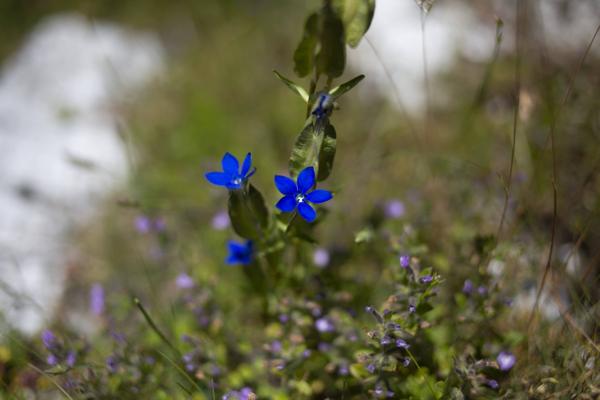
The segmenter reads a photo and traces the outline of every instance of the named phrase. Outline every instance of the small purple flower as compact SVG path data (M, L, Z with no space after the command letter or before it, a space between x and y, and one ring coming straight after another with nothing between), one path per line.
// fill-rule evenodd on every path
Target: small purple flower
M136 217L135 222L135 228L139 233L146 234L150 232L152 228L152 222L150 218L146 216L142 215Z
M376 368L375 364L371 363L369 364L368 364L366 368L369 373L374 374L376 370Z
M409 313L414 313L416 310L416 306L412 304L409 304L408 309Z
M326 267L329 263L330 259L330 255L327 249L323 248L316 248L313 254L313 261L316 267L322 268Z
M404 349L406 349L410 348L410 345L404 340L399 338L399 339L396 340L396 347Z
M195 364L190 362L185 364L185 368L188 372L192 373L193 372L197 369Z
M160 217L157 217L153 222L153 227L156 232L164 232L166 229L166 223L164 218Z
M288 322L289 320L289 316L286 314L280 314L278 318L281 323L284 324Z
M406 357L404 357L401 362L404 367L408 367L410 364L410 358Z
M183 289L190 289L194 287L195 283L192 277L186 273L182 273L177 276L176 280L176 284L178 288Z
M498 355L496 360L498 364L500 370L504 371L508 371L509 370L515 365L516 361L516 357L512 353L504 351L503 351L498 354Z
M486 295L488 291L486 287L482 285L483 286L479 286L477 290L479 295L484 296Z
M52 354L49 354L46 359L47 364L51 366L53 366L57 365L59 361L56 355Z
M473 284L471 280L467 279L468 280L465 280L463 285L462 292L467 295L472 293L473 289Z
M433 278L433 276L431 275L426 275L422 277L421 276L420 281L423 285L424 284L432 282Z
M280 353L282 350L282 345L280 341L279 340L275 340L271 343L270 350L274 353Z
M214 215L212 219L211 224L214 229L219 231L227 229L230 225L230 220L227 211L221 211Z
M496 390L499 388L499 384L496 380L492 379L487 379L485 382L486 385L491 388L491 389Z
M109 372L113 374L117 372L118 368L118 360L116 356L115 355L111 355L106 358L106 367Z
M401 255L400 258L400 264L402 268L408 268L410 265L410 256L408 255Z
M305 349L302 354L303 357L306 358L310 357L312 353L313 352L309 349Z
M54 335L52 331L48 330L44 330L41 335L44 346L49 350L51 350L57 344L57 340L55 335Z
M251 263L253 258L254 247L252 241L249 240L244 243L240 244L233 241L228 241L228 247L229 253L226 262L229 265L247 265Z
M339 365L338 370L339 375L343 376L347 376L349 373L349 368L347 363L343 363Z
M405 208L404 203L398 200L391 200L385 203L384 209L385 217L392 219L397 219L402 217L405 213Z
M76 361L76 353L73 351L69 351L68 353L65 361L66 361L67 366L72 367L75 365Z
M315 321L315 326L318 331L322 333L327 333L332 332L336 329L332 321L328 318L323 317L325 318L319 318L319 319Z
M182 356L182 360L186 363L191 363L193 360L195 356L195 354L194 352L191 352L187 353Z
M383 337L380 341L381 346L386 346L391 344L392 342L393 344L393 339L389 336L385 335L387 336L383 336Z
M105 303L105 295L104 290L102 285L98 283L91 286L90 293L90 309L93 315L99 316L104 313Z
M322 342L320 342L317 347L320 352L322 353L326 353L328 352L332 349L332 345L328 343Z

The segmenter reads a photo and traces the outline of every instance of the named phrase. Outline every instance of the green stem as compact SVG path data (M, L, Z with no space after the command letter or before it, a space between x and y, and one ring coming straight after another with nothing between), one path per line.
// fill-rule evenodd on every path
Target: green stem
M180 353L174 345L170 342L166 336L158 327L154 322L138 298L134 298L133 301L136 306L140 310L148 324L152 329L159 337L175 354L180 355Z
M433 398L437 400L438 398L434 390L426 376L424 374L424 378L427 385L432 394ZM422 373L422 369L419 365L417 361L410 351L407 348L406 351L408 354L410 358L415 364L418 370Z

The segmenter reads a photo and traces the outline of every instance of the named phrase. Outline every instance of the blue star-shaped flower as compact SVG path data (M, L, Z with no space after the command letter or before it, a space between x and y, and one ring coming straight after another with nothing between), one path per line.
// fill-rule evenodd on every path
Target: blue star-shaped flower
M228 247L229 253L227 258L226 263L230 265L247 265L252 262L254 250L254 246L252 241L249 240L244 243L240 244L233 241L228 241Z
M283 212L291 212L297 208L299 214L308 222L313 222L316 218L317 214L313 207L308 202L317 204L326 202L333 197L332 193L326 190L313 190L309 192L315 184L315 172L313 167L307 167L300 172L297 179L297 183L285 176L276 175L274 180L277 189L285 196L277 202L276 207Z
M252 158L251 153L247 153L240 171L238 159L228 152L223 156L222 163L223 172L210 172L205 175L206 179L214 185L223 186L229 189L238 189L242 188L245 182L255 173L256 169L250 171L252 163Z

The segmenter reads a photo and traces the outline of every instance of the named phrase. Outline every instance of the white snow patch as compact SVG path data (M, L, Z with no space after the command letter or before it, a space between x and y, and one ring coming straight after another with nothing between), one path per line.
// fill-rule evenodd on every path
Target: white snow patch
M79 14L51 16L35 29L19 52L7 62L0 75L0 309L9 323L25 332L32 333L40 329L51 314L62 292L67 260L67 236L70 230L90 217L103 198L126 179L128 166L125 148L116 131L116 117L110 111L110 102L146 82L161 70L164 58L162 46L153 34L131 32L112 24L90 22Z

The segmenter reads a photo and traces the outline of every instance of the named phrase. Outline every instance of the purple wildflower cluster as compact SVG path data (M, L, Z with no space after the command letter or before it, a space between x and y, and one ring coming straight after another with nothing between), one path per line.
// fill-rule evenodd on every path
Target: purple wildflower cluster
M163 217L159 217L153 218L146 215L138 215L134 221L134 226L137 232L142 234L155 233L163 233L166 229L166 223Z
M77 350L67 348L62 341L58 339L52 331L48 330L44 330L41 336L42 342L48 353L46 361L49 366L63 365L72 369L75 365L77 360Z
M222 396L222 400L253 400L257 399L256 395L252 390L252 389L248 387L244 387L243 389L230 391L226 393Z

